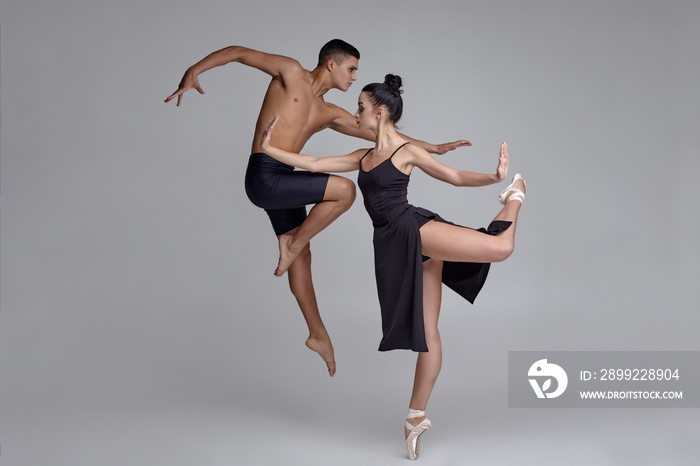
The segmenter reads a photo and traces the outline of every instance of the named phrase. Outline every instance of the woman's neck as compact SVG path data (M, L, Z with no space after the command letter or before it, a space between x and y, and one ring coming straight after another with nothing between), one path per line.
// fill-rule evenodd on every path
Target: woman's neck
M377 152L378 152L386 148L391 148L395 146L402 141L402 139L396 130L393 123L388 123L386 124L380 124L380 125L376 133L376 142L375 147Z

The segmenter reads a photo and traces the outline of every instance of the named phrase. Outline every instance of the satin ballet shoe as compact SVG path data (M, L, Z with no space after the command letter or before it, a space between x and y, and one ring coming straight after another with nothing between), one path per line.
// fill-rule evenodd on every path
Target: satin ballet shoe
M521 174L517 173L513 178L512 182L503 190L499 196L499 202L504 205L511 200L515 200L523 203L525 195L525 193L519 189L514 187L515 182L518 180L522 180L525 186L525 181Z
M406 440L406 446L408 455L410 460L416 460L419 453L419 436L425 431L431 428L431 423L429 419L425 419L415 426L406 421L406 429L410 432ZM409 409L407 419L417 418L426 416L424 411Z

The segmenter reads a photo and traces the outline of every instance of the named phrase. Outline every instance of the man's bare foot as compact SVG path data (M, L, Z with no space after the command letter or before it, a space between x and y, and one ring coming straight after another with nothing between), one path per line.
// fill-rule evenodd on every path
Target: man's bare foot
M306 346L310 349L318 353L326 363L330 377L333 377L336 371L336 364L334 358L334 354L333 347L329 338L325 340L312 336L307 339Z
M281 235L279 238L279 246L280 252L278 265L274 273L275 276L279 277L283 275L289 268L299 255L303 249L293 250L291 246L293 235Z

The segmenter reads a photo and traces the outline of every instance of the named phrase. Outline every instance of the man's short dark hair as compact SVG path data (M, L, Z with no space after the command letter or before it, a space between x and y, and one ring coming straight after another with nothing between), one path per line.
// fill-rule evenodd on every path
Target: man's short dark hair
M346 57L351 56L360 59L360 53L355 47L344 41L339 39L333 39L324 45L321 49L319 55L319 61L317 66L322 66L326 63L328 59L332 58L338 63L342 62Z

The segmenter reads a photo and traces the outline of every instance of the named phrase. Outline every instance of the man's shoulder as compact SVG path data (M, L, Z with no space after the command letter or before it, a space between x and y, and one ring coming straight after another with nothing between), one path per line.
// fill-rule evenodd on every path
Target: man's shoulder
M312 80L312 76L311 72L304 68L300 63L293 59L291 59L281 67L279 71L279 75L277 76L286 87L298 88L300 85L304 88L308 87Z
M323 104L326 111L338 117L343 116L350 113L344 109L335 104L328 102L324 100Z
M353 117L346 110L332 103L323 100L323 109L329 124L331 124L347 120L348 116ZM354 117L353 122L354 124Z
M288 76L297 78L301 79L305 79L312 74L311 72L303 67L297 60L292 58L284 57L286 59L283 68L283 73Z
M326 109L336 112L342 110L342 108L337 105L327 101L324 98L323 100L323 104Z

